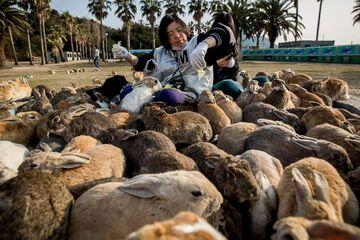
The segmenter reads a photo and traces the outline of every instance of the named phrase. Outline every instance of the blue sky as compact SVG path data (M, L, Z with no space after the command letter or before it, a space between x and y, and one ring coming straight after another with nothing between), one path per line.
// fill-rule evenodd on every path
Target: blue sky
M323 5L319 39L330 40L335 40L336 45L351 44L360 44L360 24L353 26L353 16L351 13L354 4L354 0L324 0ZM316 0L299 0L299 13L303 18L303 22L306 28L303 31L303 40L315 40L316 35L317 17L318 17L319 5ZM52 8L53 8L61 12L68 11L73 15L81 17L93 18L93 16L89 13L87 8L88 0L52 0ZM113 8L108 17L104 20L104 24L116 28L121 28L123 22L114 15L115 9L115 4ZM137 22L141 19L139 0L135 0L138 10L136 17ZM191 21L192 17L189 15L181 17L187 22ZM284 40L281 36L276 42L283 42ZM208 14L204 19L209 20ZM291 36L288 40L294 39ZM142 21L146 22L145 17ZM182 0L184 4L186 0Z

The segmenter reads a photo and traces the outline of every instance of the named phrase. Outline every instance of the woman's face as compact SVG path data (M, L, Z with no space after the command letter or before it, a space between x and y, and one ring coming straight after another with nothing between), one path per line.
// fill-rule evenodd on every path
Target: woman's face
M178 23L174 21L167 27L167 34L169 41L170 45L173 47L182 47L185 42L187 41L187 37L181 25Z

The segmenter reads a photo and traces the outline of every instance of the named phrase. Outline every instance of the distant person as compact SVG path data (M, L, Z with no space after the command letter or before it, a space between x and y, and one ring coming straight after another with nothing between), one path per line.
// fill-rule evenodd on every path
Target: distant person
M97 46L95 46L94 59L94 63L97 69L100 69L100 52Z

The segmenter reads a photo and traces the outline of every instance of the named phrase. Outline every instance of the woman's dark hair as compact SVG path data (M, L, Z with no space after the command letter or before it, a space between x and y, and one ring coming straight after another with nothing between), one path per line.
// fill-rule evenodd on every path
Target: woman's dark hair
M235 36L236 40L237 40L238 35L237 28L232 16L229 13L225 12L221 12L217 14L216 15L213 24L211 28L213 28L217 25L215 24L221 23L231 28Z
M162 46L166 49L172 49L171 44L170 46L169 39L167 33L167 28L172 22L176 22L177 23L182 27L185 34L189 39L190 33L187 27L187 26L184 21L183 21L177 16L173 14L167 14L169 15L165 15L162 19L159 26L159 39Z

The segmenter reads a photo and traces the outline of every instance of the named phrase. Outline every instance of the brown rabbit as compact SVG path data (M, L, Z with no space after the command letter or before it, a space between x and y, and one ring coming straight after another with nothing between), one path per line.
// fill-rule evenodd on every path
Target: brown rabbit
M212 125L213 134L219 134L222 129L227 126L231 124L230 120L222 109L217 105L214 97L210 91L203 91L201 94L199 102L198 111L198 112L209 120L211 127Z
M324 219L342 222L355 223L359 215L359 208L357 200L354 194L338 173L336 169L327 162L321 159L315 158L305 158L291 165L285 169L280 181L278 188L279 202L278 219L291 216L295 216L304 217L312 220L319 219Z
M185 144L191 144L202 141L208 141L212 138L213 134L211 126L208 120L200 114L195 112L185 111L179 112L172 114L168 114L164 111L158 106L153 106L149 107L145 107L143 111L142 120L148 130L154 130L164 134L172 140L176 144L182 143Z
M348 83L343 80L336 78L329 77L317 82L312 83L311 87L311 91L314 92L319 92L328 95L331 99L332 101L341 100L346 100L350 98L348 92Z
M355 133L355 129L350 123L346 121L346 119L342 113L337 109L331 108L333 107L323 106L318 106L310 109L307 113L303 115L301 121L305 126L307 130L307 131L312 128L318 125L326 123L342 128L351 133Z
M34 135L35 129L39 123L41 119L41 115L36 112L25 112L23 113L19 113L15 116L0 121L0 140L5 140L25 145L29 145Z
M29 101L23 105L17 108L17 112L23 112L34 111L38 112L42 115L45 115L53 110L52 106L46 94L45 90L44 89L41 93L36 89L33 90L33 94L35 97L35 99Z
M216 102L216 103L225 113L230 120L231 122L231 124L237 123L242 121L242 111L240 107L236 105L231 96L229 96L225 95L222 91L214 91L214 94L213 92Z

